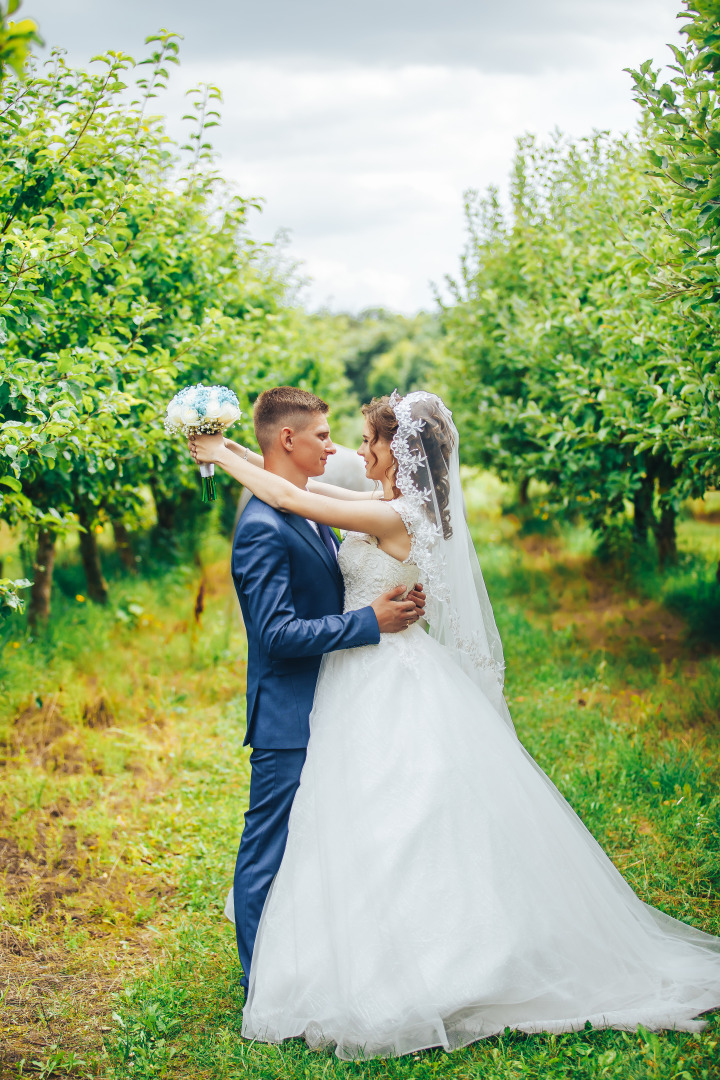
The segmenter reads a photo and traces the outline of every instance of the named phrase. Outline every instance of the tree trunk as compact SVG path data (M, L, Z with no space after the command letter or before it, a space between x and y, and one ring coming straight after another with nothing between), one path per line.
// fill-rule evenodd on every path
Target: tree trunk
M677 514L670 500L670 494L679 474L678 469L672 465L667 456L663 455L657 461L657 467L658 489L660 497L660 516L654 527L655 538L657 545L660 569L677 562L676 523Z
M150 484L156 508L157 528L160 533L174 533L175 529L175 521L177 500L164 497L159 491L156 485L153 484L151 479Z
M33 547L29 542L27 534L22 538L19 544L19 555L22 568L22 576L32 580L34 577L34 570L36 559L36 547Z
M80 552L87 583L87 593L90 599L95 602L103 604L107 603L109 596L107 584L103 576L96 534L89 518L83 510L79 510L78 515L80 522L84 529L79 535Z
M528 505L529 501L529 497L528 493L529 489L530 478L526 476L520 480L518 491L518 501L520 506L524 507Z
M34 628L39 624L47 622L50 613L52 584L55 558L56 533L49 529L40 529L38 536L37 548L32 573L33 581L28 608L28 624Z
M676 511L669 503L662 506L659 520L655 522L654 532L657 545L660 568L664 568L668 565L676 563L678 557L676 537Z
M137 566L131 540L131 535L123 524L113 522L113 528L116 550L123 566L129 573L137 573Z
M649 529L657 527L653 509L654 479L651 475L646 475L642 480L640 485L635 491L633 495L634 516L633 523L633 536L635 543L643 546L647 544Z

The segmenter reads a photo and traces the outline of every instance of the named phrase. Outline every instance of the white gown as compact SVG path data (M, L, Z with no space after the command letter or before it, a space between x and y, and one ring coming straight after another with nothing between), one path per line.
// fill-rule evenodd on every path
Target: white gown
M286 853L266 902L256 942L242 1029L244 1037L270 1042L303 1035L310 1046L333 1045L339 1058L399 1055L435 1045L453 1049L506 1029L561 1032L593 1027L700 1030L699 1013L720 1005L720 941L643 904L481 691L458 667L447 651L416 624L403 633L382 636L380 645L335 652L324 657L316 692L306 764L291 813ZM388 588L417 581L417 569L380 551L374 538L351 533L339 549L348 609L363 607Z

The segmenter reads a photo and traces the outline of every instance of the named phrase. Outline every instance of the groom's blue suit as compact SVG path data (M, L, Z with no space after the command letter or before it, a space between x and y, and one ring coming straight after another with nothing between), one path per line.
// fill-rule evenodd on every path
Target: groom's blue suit
M376 616L371 606L343 614L343 584L336 557L337 541L328 526L320 526L320 536L304 518L273 509L253 496L239 520L233 544L232 573L244 619L248 642L247 691L247 732L245 743L252 746L250 800L238 854L234 882L234 899L237 942L246 991L256 932L267 893L281 862L287 838L288 817L299 782L309 736L309 719L322 655L334 650L379 643L380 634Z

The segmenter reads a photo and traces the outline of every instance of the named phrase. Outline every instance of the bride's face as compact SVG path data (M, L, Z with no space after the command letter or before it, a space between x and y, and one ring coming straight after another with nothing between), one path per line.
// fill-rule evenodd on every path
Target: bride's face
M367 419L364 424L362 443L358 451L359 456L364 460L366 476L381 483L385 480L392 477L395 464L389 441L379 438L370 446L374 436L374 432Z

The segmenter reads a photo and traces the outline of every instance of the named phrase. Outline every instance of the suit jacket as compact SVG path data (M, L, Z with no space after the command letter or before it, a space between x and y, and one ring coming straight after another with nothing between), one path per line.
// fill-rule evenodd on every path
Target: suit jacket
M247 695L247 730L245 744L264 749L306 748L309 737L309 719L322 655L334 650L379 643L380 633L375 612L369 607L343 614L343 581L335 558L305 518L275 510L253 496L242 514L235 533L232 555L232 575L243 614L248 642Z

